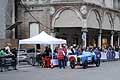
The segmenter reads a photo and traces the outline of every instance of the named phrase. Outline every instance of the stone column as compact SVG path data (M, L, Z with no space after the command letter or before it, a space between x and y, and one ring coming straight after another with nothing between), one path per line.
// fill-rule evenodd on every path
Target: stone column
M118 35L118 42L117 44L119 47L120 43L119 45L120 39Z
M51 36L55 37L55 32L53 27L51 30L50 28L51 35L50 33Z
M84 18L82 22L83 26L82 24L83 27L81 31L82 31L82 41L83 43L82 42L83 47L85 47L86 49L87 42L86 38L88 30L87 29L87 20L85 19Z
M110 43L113 48L113 43L114 35L114 31L111 31L111 43Z
M53 27L51 30L50 28L51 34L50 35L54 37L55 37L55 32ZM53 58L54 46L53 43L52 45L51 43L50 47L52 51L52 60Z
M101 48L102 46L102 40L101 42L102 38L102 30L99 31L98 40L98 47Z
M80 31L84 32L82 33L82 37L83 47L87 48L86 47L87 43L86 35L87 37L87 31L88 33L87 29L84 28Z
M120 46L120 32L118 32L118 41L117 45Z

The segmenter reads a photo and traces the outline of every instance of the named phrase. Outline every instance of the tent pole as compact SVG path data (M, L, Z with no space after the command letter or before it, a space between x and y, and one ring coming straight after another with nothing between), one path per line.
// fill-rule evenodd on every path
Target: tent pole
M53 44L51 44L52 56L52 60L53 58L53 52L54 52L53 48Z
M62 48L62 44L61 43L59 48Z
M36 47L36 43L35 46L35 52L34 59L34 63L36 63L36 59L37 51L36 53L37 48Z
M19 52L20 48L20 44L19 43L18 49L18 53L17 58L18 56L17 60L18 64L16 65L19 66L20 65L19 60L20 50Z
M35 58L36 56L36 44L35 46Z

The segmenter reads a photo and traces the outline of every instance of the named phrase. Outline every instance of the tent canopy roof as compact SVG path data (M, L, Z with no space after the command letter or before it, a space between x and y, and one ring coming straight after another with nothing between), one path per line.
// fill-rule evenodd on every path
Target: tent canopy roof
M62 39L59 39L51 36L46 33L47 32L42 31L41 33L33 37L27 39L19 40L19 44L66 44L66 40Z

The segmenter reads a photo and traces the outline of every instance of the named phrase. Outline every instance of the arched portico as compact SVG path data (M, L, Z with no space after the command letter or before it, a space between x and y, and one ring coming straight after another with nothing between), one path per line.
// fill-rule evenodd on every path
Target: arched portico
M69 43L71 44L76 43L81 45L81 43L83 43L81 39L79 38L84 38L84 35L81 33L85 33L86 34L86 38L90 40L86 41L88 46L91 45L95 47L108 47L109 45L113 45L114 39L113 33L114 29L117 30L118 28L119 27L115 27L113 26L118 26L118 18L115 19L115 23L116 22L114 25L113 18L113 13L112 13L108 10L104 10L97 8L92 8L94 7L88 8L87 9L87 13L85 14L81 13L81 10L78 9L78 5L77 7L73 6L62 6L64 7L57 8L57 9L53 15L52 16L51 22L51 26L55 31L56 29L56 35L57 37L61 37L67 39L69 45ZM69 35L71 36L73 37L69 37ZM62 36L59 36L60 35ZM65 37L66 36L68 37ZM92 40L93 39L95 40Z
M56 11L53 16L52 19L52 23L51 27L53 28L57 26L55 26L56 20L58 20L61 16L61 14L67 10L68 12L70 11L75 14L73 16L77 15L76 16L77 18L77 22L79 19L82 23L82 17L78 9L75 8L71 6L64 6L66 7L62 7L57 10ZM69 15L70 13L67 14ZM71 15L72 15L72 14L71 13ZM79 21L79 23L80 23L80 22Z
M68 44L69 45L76 44L80 45L81 43L81 30L83 23L82 25L83 20L82 22L82 17L79 11L80 10L78 10L75 8L70 6L67 6L63 7L57 10L53 16L52 21L52 28L53 28L57 31L56 36L57 37L65 38L67 40Z
M102 47L106 48L110 46L109 45L113 46L113 33L114 35L113 26L114 26L112 14L108 12L104 12L104 14L102 22Z
M120 37L119 39L120 35L120 32L119 34L120 30L120 17L117 15L115 15L114 20L114 36L113 45L115 46L119 46L120 42Z
M88 42L87 40L88 44L87 42L88 46L101 47L101 35L100 30L101 32L101 20L100 13L99 12L101 11L96 10L98 9L93 8L91 10L90 8L87 18L87 25L88 33L87 38Z

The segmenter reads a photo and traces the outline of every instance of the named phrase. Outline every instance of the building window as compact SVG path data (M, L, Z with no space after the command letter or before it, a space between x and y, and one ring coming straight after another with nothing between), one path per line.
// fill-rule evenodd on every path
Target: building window
M39 34L39 23L35 22L31 22L29 23L30 25L30 37L32 37L38 34Z
M115 9L119 9L120 4L120 0L113 0L113 5Z
M120 11L120 0L118 0L118 4L119 6L118 7Z
M105 6L105 0L103 0L103 6Z

